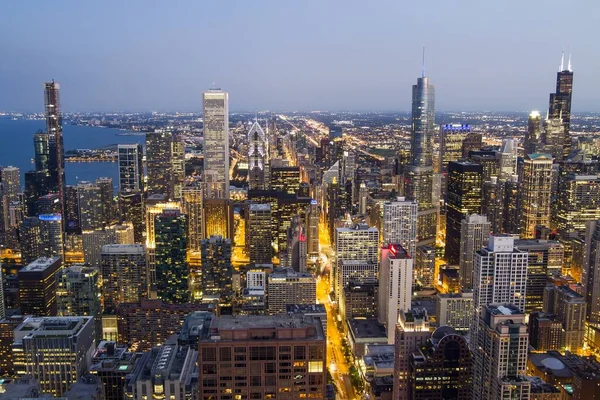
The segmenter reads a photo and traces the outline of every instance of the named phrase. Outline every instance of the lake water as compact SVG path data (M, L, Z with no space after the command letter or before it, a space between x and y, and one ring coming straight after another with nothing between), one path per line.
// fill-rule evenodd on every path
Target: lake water
M20 169L22 185L25 172L35 168L31 160L34 155L33 136L37 131L45 129L45 122L41 120L16 120L0 117L0 166L12 165ZM79 149L95 149L117 144L145 143L145 136L117 136L118 133L125 133L125 131L115 129L95 127L68 125L63 125L64 151ZM75 184L79 181L93 181L99 177L111 177L115 186L118 187L118 167L116 162L89 162L77 163L65 162L67 184Z

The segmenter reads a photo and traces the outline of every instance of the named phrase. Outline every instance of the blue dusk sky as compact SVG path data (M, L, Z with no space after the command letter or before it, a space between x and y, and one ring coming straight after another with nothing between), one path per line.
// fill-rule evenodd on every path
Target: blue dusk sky
M553 91L562 49L572 53L574 76L573 112L600 110L600 48L597 43L600 0L509 0L415 1L387 0L325 0L153 1L149 0L57 1L1 1L0 6L0 111L42 111L42 82L55 78L60 84L64 111L201 111L201 92L215 85L230 93L230 110L364 110L405 111L410 109L411 86L421 74L421 48L426 45L426 73L436 87L436 107L438 111L483 110L513 111L546 110L549 92Z

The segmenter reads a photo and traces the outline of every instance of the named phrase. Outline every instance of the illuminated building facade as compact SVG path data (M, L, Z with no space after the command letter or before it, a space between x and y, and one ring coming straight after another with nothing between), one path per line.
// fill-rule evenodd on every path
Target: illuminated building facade
M388 244L400 244L410 257L415 257L416 252L417 234L417 217L418 207L417 202L405 200L405 197L400 197L395 201L383 203L383 243Z
M64 253L63 241L62 218L60 214L40 214L38 218L40 222L41 252L43 257L54 257L56 256L63 257Z
M594 324L600 323L600 268L600 221L588 221L586 225L585 246L583 261L582 281L587 305L587 320Z
M37 316L53 316L57 314L56 291L56 275L62 267L62 259L59 257L46 258L42 257L20 269L18 273L19 281L19 295L21 312L25 315L29 314Z
M316 279L312 274L305 272L297 272L290 268L279 268L270 273L267 279L268 307L269 313L274 314L284 313L288 304L316 304Z
M50 176L50 190L58 193L61 204L60 214L64 216L64 201L65 195L64 191L66 184L65 173L62 116L60 109L59 90L60 88L58 83L53 81L44 83L45 114L46 126L46 134L49 135L49 162L48 169Z
M529 114L528 123L528 128L525 136L523 145L525 154L535 154L541 151L542 121L539 111L533 111Z
M563 61L561 58L561 65L558 73L557 74L556 89L555 93L550 94L548 118L561 120L564 127L563 133L564 137L562 141L563 145L563 159L568 157L572 147L572 143L570 135L571 106L572 98L573 74L571 66L570 56L566 70L564 67Z
M231 239L224 238L221 236L212 236L201 241L202 272L201 284L203 296L226 296L231 295L233 290L232 283L233 270L231 257L232 255L232 246Z
M587 221L594 221L600 219L600 176L597 174L579 174L569 173L568 175L559 177L559 183L556 204L553 211L553 224L556 228L561 236L565 238L575 235L585 235L585 226Z
M209 199L205 198L203 205L203 213L204 233L205 237L216 236L221 236L225 238L233 239L233 209L232 204L229 200L223 199Z
M173 136L171 132L164 130L154 130L156 131L146 133L146 157L147 179L147 189L148 195L162 194L168 197L172 194L169 189L172 184L172 146Z
M204 181L206 185L206 190L205 197L208 199L229 199L229 126L228 103L228 94L218 89L212 89L203 94L203 119L204 141L203 145L204 153Z
M104 226L103 221L101 188L90 182L80 182L77 186L77 190L79 202L79 210L80 214L79 218L82 231L87 231L100 229Z
M460 285L463 290L469 290L473 288L473 269L476 252L483 248L487 244L491 230L491 225L485 215L472 214L467 216L462 220L461 227L460 243L459 264L459 269Z
M468 331L473 319L473 295L472 291L465 291L461 293L445 294L438 294L436 300L436 320L439 327L448 326L460 331Z
M107 313L114 313L116 308L120 303L133 302L137 302L142 299L147 298L149 281L145 247L140 244L121 245L116 244L102 246L101 263L101 274L103 278L102 294L104 301L104 308Z
M182 211L185 215L187 220L187 249L190 251L200 251L201 247L201 243L204 238L203 209L203 197L202 188L190 186L182 188Z
M480 164L476 164L468 161L455 161L450 163L448 167L447 190L446 213L446 237L445 256L449 264L454 265L458 264L460 259L461 237L461 227L463 219L469 214L481 214L482 200L483 168Z
M119 210L119 220L122 222L131 222L133 226L134 238L136 243L144 243L145 224L144 205L142 191L121 191L118 196Z
M117 149L118 153L119 177L119 191L143 190L143 180L144 172L142 160L143 158L143 152L141 143L135 144L119 144Z
M248 217L246 223L246 243L250 260L250 263L271 263L273 255L273 249L272 244L273 240L272 231L272 221L271 206L268 204L250 204L248 208Z
M520 186L521 194L520 202L521 216L521 229L520 234L521 238L535 238L535 229L537 225L550 227L550 210L552 183L552 165L553 161L551 156L547 154L529 154L525 156L523 171L523 178Z
M277 167L273 166L271 169L271 190L275 191L284 192L290 194L297 195L300 187L300 167Z
M307 251L308 257L312 260L316 260L319 255L319 229L320 213L319 206L315 200L311 200L306 213L307 239Z
M559 347L549 348L551 350L569 351L575 353L582 353L584 344L585 324L588 304L587 306L584 296L566 285L561 285L557 286L548 286L546 296L547 301L545 302L548 306L544 311L555 315L560 325L559 333L560 343Z
M156 215L155 220L155 239L156 287L158 297L168 303L184 303L188 302L190 298L189 281L189 267L186 260L187 239L186 230L186 219L179 209L175 209L165 208L161 214Z
M326 372L326 340L320 320L313 317L278 315L274 316L222 316L213 319L208 331L202 335L199 341L199 355L198 362L200 377L200 398L212 397L216 400L230 399L234 390L238 396L250 399L289 398L325 398ZM236 386L220 386L219 382L234 381L240 385ZM233 362L238 366L237 370L226 366Z
M41 224L38 217L26 217L21 223L19 227L19 236L21 252L21 259L23 264L26 265L38 258L42 256L41 241Z
M114 204L113 205L114 191L112 178L104 177L96 179L95 184L99 189L100 193L101 215L102 227L110 225L113 221L115 217Z
M405 312L411 309L412 290L413 280L413 260L400 243L391 243L381 248L381 261L379 273L379 285L378 318L380 322L386 326L387 330L388 344L393 344L396 325L400 313Z
M269 158L268 139L265 133L259 123L256 120L251 126L248 132L248 158L249 162L248 171L248 184L250 190L268 190L270 176L269 173Z

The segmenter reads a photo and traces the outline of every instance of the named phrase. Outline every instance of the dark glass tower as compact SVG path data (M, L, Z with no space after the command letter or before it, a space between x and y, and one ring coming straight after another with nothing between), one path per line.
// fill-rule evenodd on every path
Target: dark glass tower
M187 235L186 234L186 220L184 215L177 209L165 209L162 213L156 216L155 223L156 265L156 278L157 294L160 299L167 303L185 303L189 301L190 297L190 291L188 286L189 276L189 267L186 261Z
M411 137L411 150L409 164L405 171L405 194L408 199L417 201L419 210L417 228L418 244L433 244L435 240L437 221L437 209L433 201L433 146L435 93L433 85L429 84L429 79L425 76L423 68L422 77L418 78L417 83L412 89L412 114Z
M62 129L62 117L60 113L59 88L59 84L53 81L44 83L45 114L46 124L46 132L49 136L49 167L51 190L58 193L61 203L62 214L64 215L65 183L63 132Z
M563 154L565 159L569 155L572 146L570 134L571 104L572 98L573 72L571 66L571 62L570 55L566 70L564 67L564 53L561 59L561 64L557 75L556 92L550 94L548 119L561 119L564 127L564 141Z

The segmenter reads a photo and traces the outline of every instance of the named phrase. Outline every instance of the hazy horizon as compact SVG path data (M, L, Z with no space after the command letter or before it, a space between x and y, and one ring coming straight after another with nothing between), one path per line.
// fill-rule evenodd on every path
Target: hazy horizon
M442 112L524 112L547 109L549 93L553 92L562 49L572 56L574 75L573 114L598 111L600 53L588 51L595 48L595 36L588 32L600 10L600 3L589 0L572 3L557 0L507 1L496 3L469 1L455 4L438 0L422 5L386 0L373 3L333 0L329 1L279 2L273 0L214 2L179 1L166 3L141 1L85 3L68 0L60 2L37 2L34 7L25 2L6 2L0 5L0 40L3 58L0 68L0 111L41 112L43 108L42 83L53 79L60 83L64 112L201 112L201 92L215 85L229 92L231 112L257 111L404 112L410 110L411 86L421 74L421 49L426 46L425 73L436 87L436 110Z

